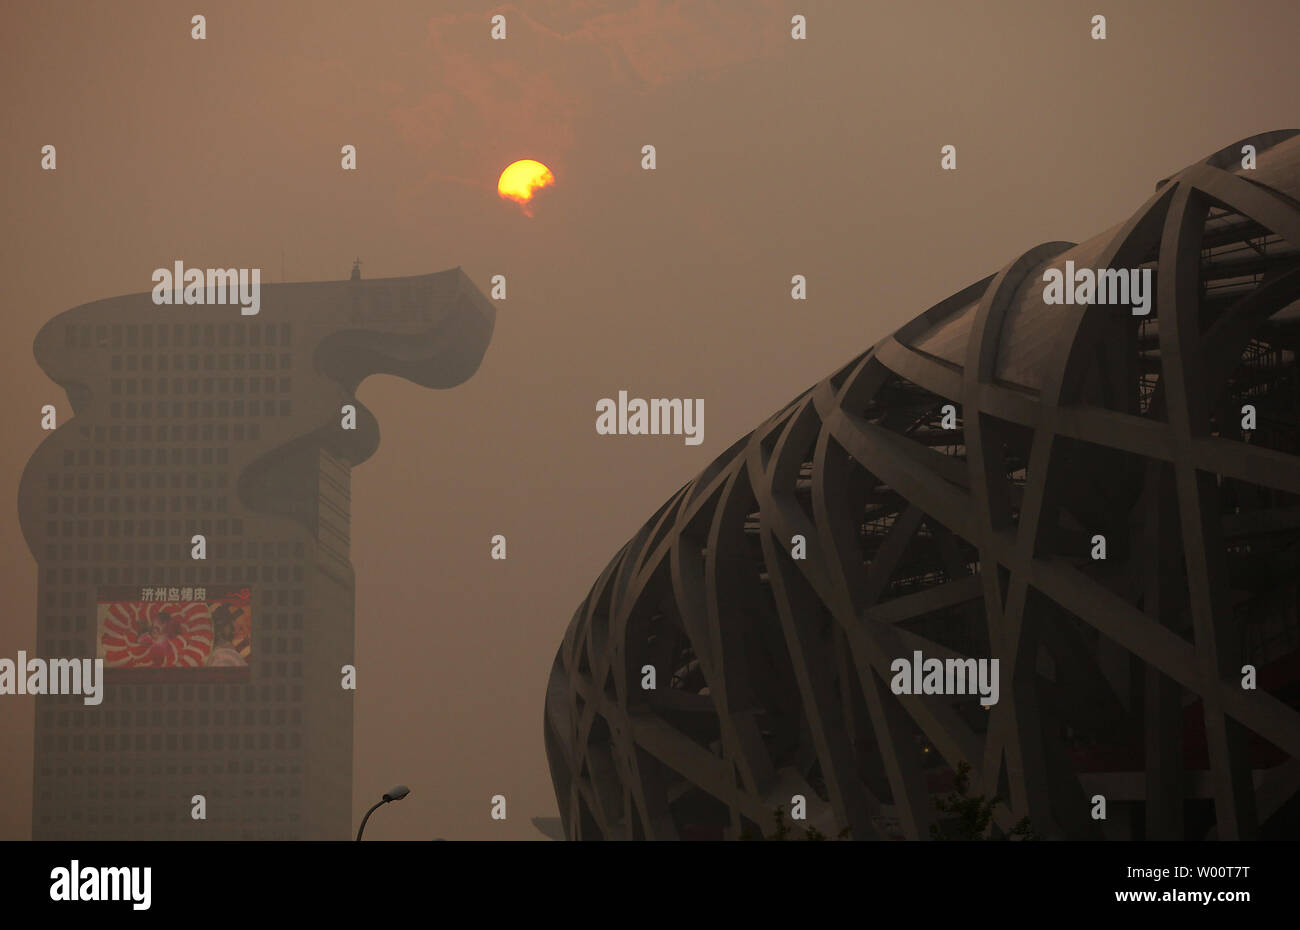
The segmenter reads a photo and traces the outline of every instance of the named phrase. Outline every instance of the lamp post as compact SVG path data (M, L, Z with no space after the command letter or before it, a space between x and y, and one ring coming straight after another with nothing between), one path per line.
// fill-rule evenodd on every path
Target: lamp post
M360 842L366 823L370 816L376 809L384 804L394 801L400 800L408 795L410 790L406 785L397 785L384 794L380 801L371 806L364 816L359 828L356 840Z

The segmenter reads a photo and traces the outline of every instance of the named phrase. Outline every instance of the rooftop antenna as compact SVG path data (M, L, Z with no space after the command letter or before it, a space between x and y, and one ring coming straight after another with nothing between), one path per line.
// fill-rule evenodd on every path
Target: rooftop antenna
M281 270L282 274L281 278L282 284L287 280L285 272L284 250L281 247Z

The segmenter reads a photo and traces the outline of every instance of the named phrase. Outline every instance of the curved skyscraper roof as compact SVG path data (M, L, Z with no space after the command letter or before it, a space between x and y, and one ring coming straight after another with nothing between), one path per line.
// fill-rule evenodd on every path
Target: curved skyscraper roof
M21 527L38 566L37 643L41 656L97 656L106 662L102 704L88 708L80 695L48 695L37 698L33 830L36 839L346 839L351 835L353 693L340 687L341 670L354 662L353 572L350 557L350 472L379 446L379 423L354 394L364 376L388 372L427 387L453 388L475 373L492 337L495 309L459 268L424 276L263 285L257 314L229 304L155 304L149 291L97 301L62 313L40 330L34 345L38 363L68 394L74 413L35 450L23 475L18 499ZM206 808L201 826L190 818L192 798L202 795ZM204 537L205 557L195 559L194 536Z

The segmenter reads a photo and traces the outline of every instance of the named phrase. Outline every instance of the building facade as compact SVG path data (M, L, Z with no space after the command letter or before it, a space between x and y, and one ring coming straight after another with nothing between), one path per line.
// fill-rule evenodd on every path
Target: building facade
M773 833L776 808L787 818L803 798L809 827L828 837L923 839L952 830L938 805L969 766L971 796L1000 797L993 833L1008 836L1025 817L1032 832L1050 838L1295 838L1300 835L1300 380L1300 134L1293 129L1246 138L1164 180L1130 219L1083 243L1046 242L925 312L792 401L674 494L614 558L575 614L553 665L543 714L546 746L566 835L572 839L739 838ZM999 660L1000 700L986 708L971 695L899 691L894 662L917 654L945 661ZM1120 269L1152 290L1111 304L1049 302L1045 281L1077 274Z
M491 338L495 309L459 269L417 277L265 285L257 315L242 315L238 305L155 305L149 292L98 301L60 314L35 338L36 361L66 392L74 413L36 449L23 475L19 496L20 523L38 567L37 651L44 657L102 657L105 661L103 703L88 706L79 694L36 698L33 837L37 839L347 839L352 821L353 692L343 687L343 667L354 662L353 574L349 553L350 472L378 446L378 424L354 393L367 374L392 373L427 387L451 388L474 374ZM196 536L202 536L206 558L195 558Z

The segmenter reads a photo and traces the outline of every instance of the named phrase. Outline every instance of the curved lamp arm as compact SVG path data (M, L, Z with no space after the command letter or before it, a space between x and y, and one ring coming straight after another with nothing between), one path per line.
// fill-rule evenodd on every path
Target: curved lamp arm
M383 798L370 807L364 816L359 828L356 841L360 841L367 821L371 814L380 806L388 802L388 798Z
M367 821L371 814L381 805L402 799L410 793L410 789L403 785L396 785L383 795L381 800L372 805L363 818L357 834L357 841L360 841Z

